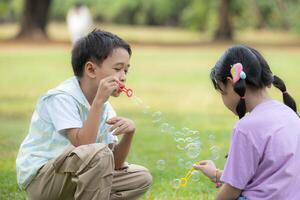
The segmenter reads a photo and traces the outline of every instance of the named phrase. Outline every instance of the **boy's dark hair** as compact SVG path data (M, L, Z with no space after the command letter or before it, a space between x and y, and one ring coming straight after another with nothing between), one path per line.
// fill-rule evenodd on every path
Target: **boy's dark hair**
M219 60L214 67L211 72L210 77L216 89L221 90L221 89L218 83L222 82L225 86L227 82L227 77L232 77L230 72L231 66L237 63L241 63L243 66L243 70L247 75L245 80L241 79L234 84L234 90L240 97L244 97L246 90L246 85L254 89L259 89L263 88L272 84L277 88L281 90L283 97L284 103L292 109L297 113L297 109L296 104L293 98L287 93L285 83L277 76L273 76L273 75L268 64L261 54L256 50L252 48L242 45L237 45L228 49ZM236 108L239 118L242 118L246 112L246 108L245 99L241 98Z
M74 74L78 77L82 77L85 63L88 61L92 61L99 65L112 53L114 49L119 48L124 48L128 53L130 57L132 53L130 45L122 39L112 33L99 30L94 30L86 36L77 41L74 46L72 50L72 54L71 61L73 69Z

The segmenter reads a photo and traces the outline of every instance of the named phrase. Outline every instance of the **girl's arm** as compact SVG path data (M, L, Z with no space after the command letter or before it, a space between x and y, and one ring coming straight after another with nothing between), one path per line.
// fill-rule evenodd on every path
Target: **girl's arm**
M220 189L216 198L216 200L235 200L240 196L241 192L241 190L231 186L232 185L230 185L226 183L220 188Z
M194 167L197 171L198 170L202 171L203 174L209 178L214 182L215 182L217 187L219 187L219 183L221 183L220 178L222 175L222 170L218 170L215 165L213 161L209 160L202 160L204 161L199 161L199 163L194 165ZM219 192L216 198L216 200L233 200L237 199L240 195L241 194L241 190L237 189L226 183L224 183Z

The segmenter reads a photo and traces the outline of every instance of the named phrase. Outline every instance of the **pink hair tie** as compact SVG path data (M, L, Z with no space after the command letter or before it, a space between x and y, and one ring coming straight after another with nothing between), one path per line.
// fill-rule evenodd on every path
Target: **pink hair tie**
M241 97L239 98L245 100L245 96Z

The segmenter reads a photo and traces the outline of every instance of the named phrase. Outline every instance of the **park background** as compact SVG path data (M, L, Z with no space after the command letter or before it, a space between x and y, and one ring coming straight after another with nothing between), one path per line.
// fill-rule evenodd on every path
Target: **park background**
M216 162L219 168L223 167L230 142L231 129L238 119L223 106L220 96L214 89L209 79L210 70L225 49L234 44L246 44L259 50L269 63L274 74L279 75L286 83L289 91L299 105L300 101L300 67L300 0L294 0L179 0L87 0L81 1L89 7L94 20L95 27L115 33L129 42L132 46L133 52L127 84L142 101L142 105L123 95L119 98L110 100L119 115L129 117L135 121L137 130L128 161L134 163L141 164L149 168L154 178L153 187L142 199L212 199L217 191L212 183L201 174L199 180L190 182L186 188L176 189L170 183L175 179L184 176L189 168L178 162L184 160L185 164L199 160L210 158L212 153L210 150L213 145L218 148ZM19 146L27 134L31 116L39 96L71 76L70 53L72 46L65 21L67 12L77 0L0 0L0 176L0 199L26 199L25 193L20 191L16 183L15 160ZM186 128L197 132L196 136L201 142L200 154L192 160L183 149L178 148L178 138L164 130L166 123L175 127L177 131L185 132ZM280 91L270 89L272 97L281 101ZM161 119L154 119L154 113L161 113ZM159 167L157 163L162 161L164 165ZM188 136L180 136L186 140Z

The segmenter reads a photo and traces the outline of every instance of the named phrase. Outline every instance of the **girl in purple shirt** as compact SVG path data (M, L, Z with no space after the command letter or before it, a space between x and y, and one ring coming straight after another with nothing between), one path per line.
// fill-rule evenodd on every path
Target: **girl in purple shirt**
M228 49L216 64L211 73L211 79L216 89L221 93L222 99L226 107L239 117L240 120L236 123L232 133L232 138L228 157L223 171L218 169L213 162L209 160L200 161L193 167L201 171L215 182L220 189L217 196L217 200L243 199L256 200L300 200L300 194L300 119L297 113L296 103L287 91L284 82L278 77L273 75L268 64L258 51L249 47L238 45ZM272 84L282 92L284 104L271 99L268 94L267 90Z

